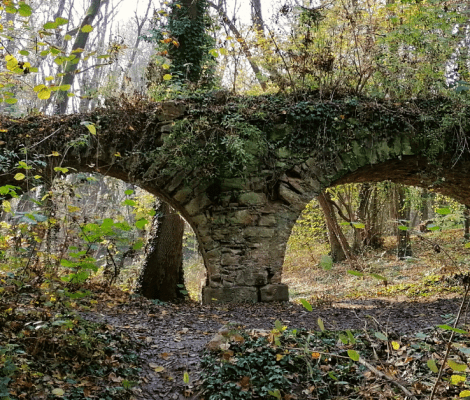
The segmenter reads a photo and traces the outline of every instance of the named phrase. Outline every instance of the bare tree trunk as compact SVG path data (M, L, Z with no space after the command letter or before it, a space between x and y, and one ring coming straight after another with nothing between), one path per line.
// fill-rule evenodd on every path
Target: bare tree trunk
M184 220L166 203L162 202L157 209L157 214L153 219L150 233L150 237L146 247L145 255L145 259L138 282L137 292L150 299L158 299L164 301L169 301L185 297L181 292L184 287L184 281L182 261L182 241L184 229Z
M470 239L470 208L469 206L465 206L464 213L464 237L466 240Z
M142 37L142 31L144 24L148 19L149 10L153 0L149 0L147 8L144 16L139 20L138 16L136 11L135 13L136 29L136 34L137 34L133 49L131 55L127 64L124 70L123 80L121 86L121 91L124 91L129 80L130 82L129 72L135 61L136 55L137 55L138 47L141 41Z
M331 250L331 256L334 262L342 261L346 259L354 263L355 259L353 255L352 255L350 247L337 221L335 213L330 203L331 199L327 192L322 192L317 198L318 201L324 213L328 230L328 234Z
M399 225L409 227L410 210L411 210L409 203L406 200L406 192L405 188L401 185L396 185L396 191L397 217L398 222L399 220ZM412 255L410 236L409 230L397 229L397 255L398 259L404 259L407 257L411 257Z
M101 5L101 0L91 0L91 3L86 15L82 21L79 31L72 47L72 54L75 55L75 59L67 63L64 70L64 74L61 85L73 85L75 77L75 73L78 67L78 62L76 62L81 60L82 52L74 52L74 50L80 49L85 49L89 34L88 30L82 31L85 26L92 24L94 19L98 13ZM66 112L69 98L66 91L57 91L57 100L58 114L63 114Z
M253 28L258 32L263 35L264 33L264 21L262 15L261 0L251 0L252 14L252 18Z
M251 52L248 46L242 37L241 34L234 24L228 17L222 7L217 5L211 1L208 1L207 4L218 12L222 19L224 23L234 35L236 39L240 41L241 47L262 89L265 91L267 90L267 85L262 79L262 75L261 71L256 63L253 59Z

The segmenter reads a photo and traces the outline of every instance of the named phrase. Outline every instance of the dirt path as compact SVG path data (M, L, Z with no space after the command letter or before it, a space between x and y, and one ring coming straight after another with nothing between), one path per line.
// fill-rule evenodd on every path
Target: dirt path
M446 322L449 315L457 313L459 298L448 298L417 302L382 300L349 300L315 309L311 312L306 311L303 307L292 303L244 305L206 306L195 304L167 305L156 306L151 303L136 302L100 312L87 314L85 318L99 322L105 322L145 342L140 352L142 371L141 375L142 383L135 391L135 398L139 400L161 400L198 399L202 397L197 391L199 375L199 361L206 344L220 328L229 322L235 322L247 329L272 329L276 319L291 328L317 329L316 320L321 316L327 329L336 330L365 328L399 335L410 334L430 329L437 325ZM185 371L189 372L191 382L189 387L183 384L183 375ZM154 372L156 366L165 368L160 372Z

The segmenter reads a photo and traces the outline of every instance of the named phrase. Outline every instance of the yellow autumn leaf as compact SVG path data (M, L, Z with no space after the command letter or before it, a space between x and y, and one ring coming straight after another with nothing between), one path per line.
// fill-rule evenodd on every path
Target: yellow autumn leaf
M165 74L163 77L164 80L167 81L172 79L172 75L170 74Z
M40 90L37 95L39 99L44 100L45 100L49 99L51 95L51 92L47 87Z
M21 173L17 173L16 175L15 173L14 179L17 180L23 180L25 177L25 175Z
M398 342L392 341L391 344L392 344L392 348L395 350L398 350L400 348L400 344Z
M465 376L457 375L452 375L451 378L451 383L455 385L459 384L458 383L466 381L466 377Z
M312 352L314 353L311 353L311 357L314 359L316 359L320 358L320 353L316 352Z
M281 354L277 354L276 356L276 360L279 361L285 356Z
M163 372L165 369L163 366L159 366L155 368L154 367L154 371L157 373Z
M455 371L462 372L466 370L467 369L467 365L462 363L457 362L453 360L448 360L448 364L451 369Z
M459 397L463 398L466 397L470 397L470 390L465 390L461 392L460 391Z
M9 201L5 200L2 203L3 208L4 212L8 213L11 212L11 203Z
M56 395L57 396L62 396L66 393L65 392L63 389L57 388L53 390L52 389L52 394Z

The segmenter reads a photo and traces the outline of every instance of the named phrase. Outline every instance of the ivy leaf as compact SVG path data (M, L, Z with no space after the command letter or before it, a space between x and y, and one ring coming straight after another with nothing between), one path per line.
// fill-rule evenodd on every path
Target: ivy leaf
M374 334L377 338L381 340L386 341L388 340L387 336L380 332L375 332Z

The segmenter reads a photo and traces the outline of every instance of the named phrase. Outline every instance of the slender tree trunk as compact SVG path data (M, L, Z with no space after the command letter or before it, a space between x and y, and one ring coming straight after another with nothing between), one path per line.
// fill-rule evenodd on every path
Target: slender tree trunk
M406 198L406 192L405 188L401 185L396 185L396 191L397 217L399 224L405 226L409 227L410 211L410 206ZM398 259L404 259L407 257L411 257L412 255L411 243L409 230L405 230L397 229L397 255Z
M346 259L354 263L355 259L351 252L350 247L338 223L336 217L334 210L330 204L331 200L329 194L326 192L322 192L317 198L318 201L324 213L328 230L328 234L331 250L331 256L334 262L342 261Z
M184 297L181 292L184 287L184 281L182 261L182 240L184 229L184 220L167 204L162 202L157 209L157 214L153 220L149 240L146 247L145 254L145 259L138 282L137 292L150 299L158 299L164 301L169 301Z
M127 64L124 70L123 80L121 86L121 91L124 91L128 82L130 80L129 73L135 61L139 45L141 41L142 37L142 31L144 24L148 19L149 10L153 0L149 0L147 8L144 16L140 20L135 12L136 27L137 25L136 31L137 37L136 35L136 40L134 44L132 52Z
M80 49L85 49L87 41L88 41L89 33L86 28L84 33L83 28L88 25L92 25L94 19L98 14L101 4L101 0L91 0L91 4L87 11L87 13L81 24L72 48L72 54L76 56L74 60L67 62L64 70L64 74L61 85L73 85L75 77L75 72L77 71L78 65L82 55L82 51L75 52L73 51ZM66 112L69 98L66 91L57 91L57 100L58 114L63 114Z
M465 206L464 213L464 237L466 240L470 239L470 208L469 206Z
M354 243L353 248L356 253L360 251L365 244L369 242L370 233L370 223L371 222L367 221L368 210L372 193L372 187L370 183L363 183L359 191L359 206L356 213L356 220L364 224L364 229L354 229Z
M429 215L428 198L428 193L427 189L423 188L421 192L421 215L422 221L425 221L429 219Z
M211 1L208 1L207 4L218 12L221 17L223 21L236 38L240 42L242 50L250 65L263 91L267 91L267 85L262 79L262 74L260 69L254 60L250 50L248 46L241 35L241 34L235 25L230 19L225 12L222 7L217 5Z
M264 20L262 15L261 0L251 0L252 14L252 18L253 28L262 35L264 35Z

